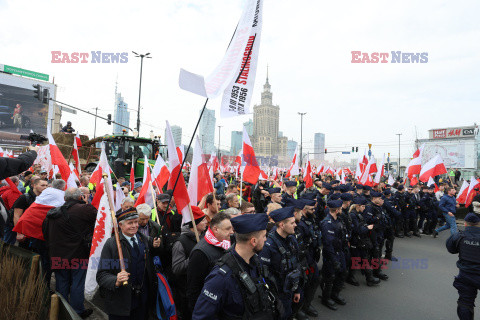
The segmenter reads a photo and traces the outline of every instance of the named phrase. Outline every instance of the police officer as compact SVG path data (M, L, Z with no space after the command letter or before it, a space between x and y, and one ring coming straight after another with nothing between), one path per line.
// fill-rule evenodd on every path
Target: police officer
M301 274L298 259L298 244L294 236L296 224L294 214L294 207L285 207L271 212L270 217L275 221L275 227L269 235L264 247L260 254L261 259L264 264L268 266L269 272L273 274L285 312L284 316L280 319L288 319L292 314L292 302L299 303L301 296L299 287Z
M344 244L344 250L346 265L347 270L351 270L351 263L350 244L352 232L352 220L349 214L350 207L353 197L350 193L342 193L340 197L342 201L342 212L339 218L344 226L346 233ZM355 286L359 286L358 282L352 273L349 272L347 278L346 282L350 284ZM344 190L347 191L348 188Z
M297 197L296 192L297 188L296 183L295 181L284 181L285 191L282 196L282 203L285 204L287 198L292 198L296 199Z
M387 223L385 231L385 259L393 261L398 261L398 259L392 256L393 250L393 246L395 238L395 221L401 217L401 212L397 210L391 201L391 190L384 190L384 202L383 207L387 213L386 218Z
M453 254L459 254L459 259L456 263L460 273L455 278L453 285L458 291L459 298L457 302L457 314L460 320L474 320L474 304L477 292L480 288L480 217L473 213L469 213L465 218L465 231L453 234L447 240L446 245L449 252Z
M337 310L337 303L344 306L347 302L340 295L346 275L346 264L343 246L343 239L345 239L345 231L338 217L341 213L342 200L331 200L327 202L328 209L328 213L325 219L321 222L321 226L323 250L323 260L322 275L323 277L322 304L333 310Z
M388 276L381 271L380 259L385 240L385 231L388 224L385 211L383 208L383 203L382 194L378 192L372 191L371 196L372 201L370 206L364 212L364 217L367 224L373 224L374 226L370 234L373 247L369 255L371 259L371 263L373 270L373 275L382 280L387 280Z
M322 185L321 189L319 190L319 194L317 197L317 205L315 211L315 215L318 220L318 221L322 221L326 216L325 210L327 206L328 197L330 193L331 187L327 182L323 182Z
M282 199L281 188L270 188L267 190L269 194L269 202L266 204L275 203L282 204ZM265 213L267 209L265 205Z
M408 233L408 229L406 229L406 226L405 221L407 220L406 213L406 212L405 190L403 185L398 185L396 189L398 190L394 194L394 200L396 207L397 210L401 212L402 215L396 220L395 236L401 238L406 237L404 236L411 237Z
M417 237L421 237L418 231L417 218L417 211L420 207L419 204L420 196L417 187L408 186L406 195L405 199L406 205L406 213L405 230L406 233L408 229L408 235L412 234Z
M266 227L269 217L264 213L240 215L230 220L235 231L236 244L219 261L207 277L201 293L195 305L192 318L196 320L203 319L244 319L273 320L281 316L280 312L282 307L276 292L275 281L271 278L267 268L263 266L257 254L261 251L266 240Z
M359 197L355 197L352 202L353 204L349 213L352 220L352 232L350 249L351 253L352 265L349 272L351 273L348 275L354 277L355 271L362 268L368 286L374 286L381 281L377 278L373 277L373 273L369 261L369 251L373 248L371 240L368 233L373 229L374 225L372 224L368 225L363 217L363 213L367 204L367 200L362 196Z
M427 187L426 191L422 197L420 201L420 205L421 209L424 213L424 219L427 219L424 225L423 221L419 220L419 226L422 230L422 233L428 235L432 234L436 226L437 222L437 217L438 203L434 193L435 186L431 185L430 187Z

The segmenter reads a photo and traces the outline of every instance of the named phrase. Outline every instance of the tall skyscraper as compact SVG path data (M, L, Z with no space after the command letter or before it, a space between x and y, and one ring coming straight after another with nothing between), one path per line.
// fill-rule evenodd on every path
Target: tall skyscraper
M115 100L114 117L114 121L123 125L127 127L129 127L130 116L130 112L128 110L128 105L129 104L125 103L124 99L121 95L121 93L117 93L117 88L115 91ZM113 124L113 134L114 134L118 135L123 133L123 129L127 129L117 124Z
M249 136L252 136L254 131L254 121L253 123L252 119L247 120L249 121L243 123L243 125L245 128Z
M292 140L288 140L287 143L287 161L290 162L291 162L295 153L296 148L298 144L297 142Z
M215 137L216 120L215 115L215 110L205 109L201 120L199 126L199 137L201 142L202 148L205 154L210 154L215 151L214 141Z
M321 133L315 133L314 136L314 159L317 160L324 161L324 157L325 141L325 134Z
M261 105L254 105L253 134L253 142L256 155L266 157L278 156L281 157L286 155L279 154L278 144L279 126L279 106L272 103L272 98L271 87L269 83L268 72L267 73L266 82L264 86L264 90L261 95Z
M182 129L180 126L172 125L171 128L172 134L175 144L177 147L181 145L182 137ZM166 134L165 132L165 136L166 138Z
M243 132L241 131L232 131L231 134L231 148L230 152L232 156L236 156L242 148Z

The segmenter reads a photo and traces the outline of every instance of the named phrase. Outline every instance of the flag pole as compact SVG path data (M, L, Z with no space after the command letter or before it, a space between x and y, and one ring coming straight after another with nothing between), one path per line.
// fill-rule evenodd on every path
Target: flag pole
M112 197L110 193L110 190L111 186L106 184L110 183L109 182L107 173L103 173L104 183L104 190L107 196L109 204L112 220L115 235L115 239L117 247L119 257L120 267L121 271L126 271L124 260L123 253L120 242L119 235L118 226L113 204ZM122 286L126 286L128 283L128 281L124 281Z
M196 239L197 243L200 241L199 238L199 236L198 231L196 227L196 223L194 219L192 209L190 204L188 204L188 205L190 216L192 223Z
M241 206L243 198L242 189L243 191L243 171L241 171L241 175L240 188L240 202L239 200L240 206Z
M172 197L177 185L179 178L182 173L182 169L184 165L186 160L186 156L187 156L192 144L196 133L200 123L202 117L209 99L208 97L205 101L205 102L198 120L191 138L189 144L182 161L179 174L177 175L171 195L170 195L168 204L167 211L171 204ZM165 214L162 218L162 222L160 232L163 228L163 224L165 223L166 217L166 211Z

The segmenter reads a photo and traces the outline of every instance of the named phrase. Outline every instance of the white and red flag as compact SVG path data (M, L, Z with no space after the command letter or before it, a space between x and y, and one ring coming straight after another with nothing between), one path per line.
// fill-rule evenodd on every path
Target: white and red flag
M100 201L104 193L104 189L103 174L107 174L110 182L111 181L110 172L112 172L108 163L105 151L105 145L106 144L102 143L101 148L101 153L100 157L99 162L96 167L92 174L90 179L90 183L96 185L96 191L91 203L95 208L99 208ZM113 196L113 188L111 188L111 193ZM109 186L112 186L111 182Z
M136 202L135 203L135 207L139 205L144 203L148 204L151 208L154 208L154 203L156 195L154 193L152 183L152 178L150 170L150 166L148 160L148 159L145 155L144 162L144 175L142 188L140 192Z
M168 181L168 180L170 176L170 172L166 164L163 159L160 155L158 155L152 172L152 178L161 193L161 190Z
M422 157L425 144L423 144L419 149L414 152L412 160L409 163L407 167L405 173L406 171L407 176L411 181L414 175L419 175L422 170Z
M74 175L71 175L71 171L69 166L55 142L53 137L47 128L47 135L49 142L50 153L51 159L53 165L57 165L62 178L66 183L67 188L72 187L76 189L77 185L75 181Z
M198 202L207 194L213 192L213 183L211 179L207 165L203 158L203 154L200 142L198 136L197 137L195 143L194 152L192 161L192 165L190 173L190 177L188 187L188 193L191 206L197 206Z
M297 144L295 151L292 161L292 163L290 167L287 172L286 177L295 176L300 174L299 165L299 158L300 158L298 146Z
M371 186L373 183L373 179L372 181L371 175L373 172L374 174L373 169L376 168L376 162L374 156L372 155L368 162L367 166L366 166L364 171L360 179L359 183L363 185L366 185ZM374 166L375 163L375 168Z
M311 167L310 160L309 162L308 160L307 165L305 172L304 178L305 184L305 188L309 188L313 186L312 170Z
M258 182L258 180L260 173L260 168L256 159L255 153L246 129L244 127L243 134L243 160L246 164L242 174L243 181L249 182L254 185Z
M376 173L374 180L374 184L377 185L380 183L381 178L384 174L385 164L385 155L384 153L382 160L382 161L379 167L377 172Z
M134 173L135 164L134 155L132 155L131 169L130 172L130 186L131 184L130 190L133 191L135 182L135 171Z
M464 180L462 185L460 191L459 191L456 199L458 203L463 204L465 204L467 198L467 194L469 189L469 183L465 180Z
M13 231L24 235L25 236L41 240L45 240L43 236L42 225L46 217L48 211L56 207L62 206L64 203L64 191L49 187L43 191L40 195L36 197L35 201L31 206L26 209L13 229Z
M102 196L99 205L95 224L91 247L90 252L87 272L85 280L85 295L88 300L92 298L98 285L96 279L97 270L99 269L99 263L102 250L107 240L111 237L113 225L109 202L106 194L102 191ZM99 192L98 187L96 192Z
M466 198L465 205L467 207L469 207L473 201L473 199L476 194L475 189L480 183L478 180L473 177L472 176L469 186Z
M433 185L434 185L435 189L434 190L435 194L439 189L437 185L432 177L430 177L427 183L428 188L429 187Z
M77 133L74 139L74 141L72 151L72 155L74 163L75 168L79 175L80 173L81 175L81 167L78 148L82 145L81 142L80 138L78 133Z
M173 194L178 213L182 214L182 222L186 223L191 221L190 214L189 205L190 201L181 168L181 163L178 156L176 147L171 130L170 126L168 121L166 121L166 136L169 160L169 169L171 173L167 188L172 191L178 178L178 181Z
M443 174L447 173L442 157L438 154L436 156L429 161L422 167L419 178L421 182L427 182L430 177L434 177ZM414 158L416 159L420 158L419 156L418 158Z

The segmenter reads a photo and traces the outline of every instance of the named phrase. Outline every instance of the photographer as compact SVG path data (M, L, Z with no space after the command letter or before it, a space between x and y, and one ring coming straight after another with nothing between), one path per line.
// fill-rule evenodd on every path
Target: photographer
M0 157L0 181L8 177L16 175L27 170L31 167L37 156L38 147L29 147L30 150L26 152L21 154L16 158Z

